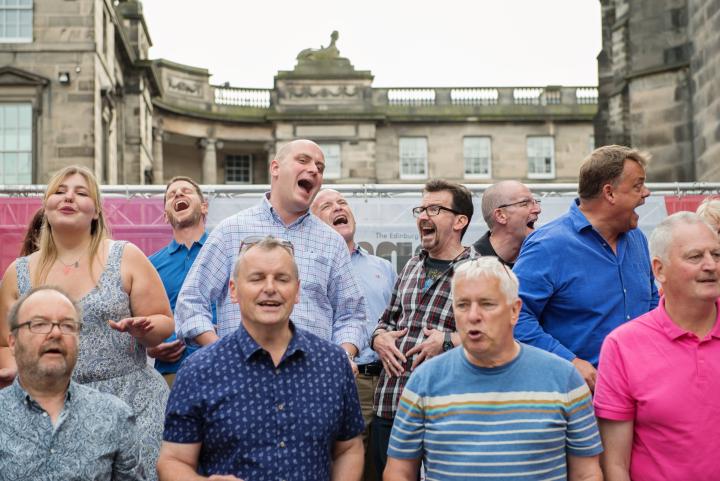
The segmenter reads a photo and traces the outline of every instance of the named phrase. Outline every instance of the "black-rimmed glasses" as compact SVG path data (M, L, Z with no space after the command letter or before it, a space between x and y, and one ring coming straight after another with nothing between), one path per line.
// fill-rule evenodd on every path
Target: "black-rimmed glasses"
M412 212L414 217L419 217L424 212L426 212L428 216L437 216L442 210L447 211L452 213L456 215L464 215L459 212L453 209L438 205L431 205L427 206L423 206L413 207Z
M499 206L496 208L503 208L507 207L518 206L524 208L530 205L531 204L540 205L542 201L538 198L528 198L517 202L505 204Z
M74 320L51 321L46 319L32 319L29 321L21 323L14 327L14 331L28 325L30 332L37 334L48 334L52 332L53 328L57 326L62 335L76 335L80 332L82 325L81 323Z
M264 241L269 241L275 243L280 246L286 249L290 254L294 256L294 246L291 241L276 238L270 235L265 236L259 235L255 235L244 238L241 242L239 250L239 254L258 244Z

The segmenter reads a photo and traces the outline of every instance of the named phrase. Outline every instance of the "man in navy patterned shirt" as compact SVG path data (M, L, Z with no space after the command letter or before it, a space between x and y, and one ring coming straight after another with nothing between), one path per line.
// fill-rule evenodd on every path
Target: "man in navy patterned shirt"
M159 480L192 480L215 475L213 479L257 481L268 480L359 481L362 475L363 451L361 435L364 428L353 373L342 348L294 326L290 318L294 305L299 301L300 283L291 243L269 237L243 240L230 283L231 300L239 305L242 321L238 329L188 358L179 371L168 402L163 445L158 463Z

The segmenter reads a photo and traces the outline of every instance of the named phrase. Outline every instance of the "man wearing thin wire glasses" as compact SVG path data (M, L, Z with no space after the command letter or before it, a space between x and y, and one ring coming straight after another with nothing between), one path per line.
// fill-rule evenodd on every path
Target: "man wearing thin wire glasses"
M136 433L134 416L129 406L116 397L71 381L71 375L77 361L79 332L81 328L79 308L65 293L56 288L42 286L32 289L22 296L11 309L8 318L10 331L9 344L17 363L18 374L12 385L0 391L0 411L4 418L0 425L0 479L47 480L53 479L72 481L108 479L128 481L146 479L140 461L140 444Z
M482 213L489 230L474 245L475 249L483 256L492 256L497 258L506 265L512 268L525 238L534 230L536 222L541 212L540 199L534 198L529 188L518 181L510 180L498 182L486 189L482 197Z

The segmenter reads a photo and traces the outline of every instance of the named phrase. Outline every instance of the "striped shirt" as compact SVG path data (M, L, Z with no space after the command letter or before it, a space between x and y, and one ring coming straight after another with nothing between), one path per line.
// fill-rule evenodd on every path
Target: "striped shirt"
M603 451L594 415L590 391L579 374L570 363L554 355L528 345L521 344L520 354L510 362L497 368L482 368L469 363L462 346L422 364L411 377L402 395L389 442L388 456L404 459L424 458L427 481L450 479L457 480L484 479L523 480L565 480L567 476L566 455L594 456Z
M425 261L428 255L424 250L418 255L410 259L403 269L397 281L388 307L380 319L376 329L383 329L387 331L400 331L407 327L409 332L397 341L399 350L404 354L412 348L425 341L424 328L453 332L456 330L451 297L451 282L455 264L469 258L478 257L477 253L472 247L468 247L456 258L451 262L449 267L427 287ZM389 375L384 369L381 373L375 393L373 409L379 417L391 419L394 415L400 396L409 376L414 356L406 357L407 361L404 365L404 372L399 376Z
M178 338L193 339L204 332L213 330L211 305L217 302L217 333L221 338L233 332L240 326L241 316L237 304L232 303L229 294L228 283L242 240L251 235L269 235L292 242L299 271L301 291L299 303L295 305L292 316L295 325L336 344L351 343L361 350L368 343L364 328L365 316L365 301L354 278L348 249L341 236L318 218L308 213L286 226L272 207L266 194L260 204L225 219L211 232L187 276L179 295L175 311Z

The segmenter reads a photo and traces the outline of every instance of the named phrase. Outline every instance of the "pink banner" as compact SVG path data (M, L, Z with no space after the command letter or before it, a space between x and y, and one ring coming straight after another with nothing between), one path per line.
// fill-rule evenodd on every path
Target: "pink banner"
M105 217L110 227L113 239L127 240L135 244L148 256L170 242L172 234L170 226L164 221L162 198L106 198L103 202ZM41 198L4 198L0 200L0 269L4 274L6 267L17 258L26 232L28 222L41 204Z

